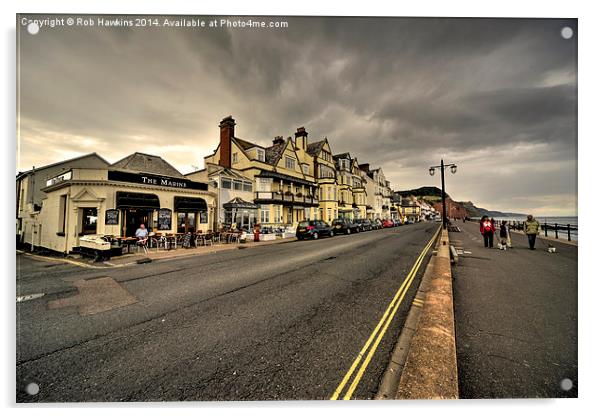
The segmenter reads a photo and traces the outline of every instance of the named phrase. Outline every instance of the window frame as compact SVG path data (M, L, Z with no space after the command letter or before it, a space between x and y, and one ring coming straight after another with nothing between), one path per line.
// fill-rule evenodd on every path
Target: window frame
M258 148L256 153L257 155L257 160L262 161L260 162L265 162L265 151L264 149L260 149Z
M289 170L296 170L296 161L293 157L287 156L285 156L285 168ZM289 166L289 162L291 162L292 166L292 167Z

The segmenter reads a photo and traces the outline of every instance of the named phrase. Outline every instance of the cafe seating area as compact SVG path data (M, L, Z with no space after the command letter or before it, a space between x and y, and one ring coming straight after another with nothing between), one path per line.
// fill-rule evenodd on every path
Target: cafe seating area
M150 232L146 244L142 243L135 237L118 237L110 235L98 236L98 238L110 243L111 251L112 256L127 254L150 250L156 251L163 250L167 251L172 250L185 249L223 244L237 244L247 241L249 234L245 231L231 231L225 230L215 231L209 230L204 232L188 233L172 233Z

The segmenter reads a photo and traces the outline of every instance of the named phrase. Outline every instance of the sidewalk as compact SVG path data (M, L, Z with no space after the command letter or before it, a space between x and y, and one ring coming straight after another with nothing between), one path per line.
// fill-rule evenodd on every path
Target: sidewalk
M190 256L194 256L210 254L223 251L253 248L269 245L279 244L296 241L295 237L290 238L280 238L275 240L259 242L248 241L244 243L215 243L211 245L192 248L181 248L169 250L159 249L154 248L148 249L147 255L140 251L134 254L121 256L112 258L104 263L110 266L120 266L132 264L142 259L149 258L152 260L162 260Z
M296 241L295 237L289 238L279 238L275 240L259 242L248 241L245 243L216 243L212 245L192 248L187 249L183 248L168 250L152 248L148 250L148 254L145 254L142 249L130 254L114 257L107 261L101 262L95 262L89 258L48 256L37 254L32 254L23 250L17 250L17 252L41 260L66 263L88 268L100 269L104 268L119 267L135 264L139 261L147 259L154 260L163 260L182 257L191 256L205 255L223 251L254 248L269 245L281 244Z
M577 397L577 259L578 249L575 244L564 244L559 240L538 240L535 251L529 251L526 237L519 233L512 233L513 250L485 249L477 224L457 222L462 232L450 232L450 243L459 249L459 263L452 268L456 327L456 335L460 398L522 398L545 397ZM566 391L560 386L563 379L570 379L574 385ZM547 253L548 241L556 247L557 253Z

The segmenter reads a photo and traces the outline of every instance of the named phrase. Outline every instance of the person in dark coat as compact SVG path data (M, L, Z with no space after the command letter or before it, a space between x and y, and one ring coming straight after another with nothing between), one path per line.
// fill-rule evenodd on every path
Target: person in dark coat
M505 250L507 249L507 246L509 234L509 229L508 224L506 220L503 220L500 229L500 242L501 246L500 249Z
M480 226L480 231L483 236L484 240L484 246L489 248L493 248L493 239L495 228L493 221L486 216L484 216L481 221Z

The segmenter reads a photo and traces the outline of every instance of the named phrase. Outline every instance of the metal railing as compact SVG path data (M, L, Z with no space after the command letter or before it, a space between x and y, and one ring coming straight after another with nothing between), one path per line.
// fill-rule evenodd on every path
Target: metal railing
M318 198L306 195L298 196L295 194L284 192L271 192L267 191L265 192L259 191L255 193L255 200L270 200L296 203L302 203L319 204Z
M572 241L572 232L574 237L574 235L578 235L578 226L570 224L550 223L544 222L542 225L540 222L540 227L543 232L545 237L549 237L549 233L553 232L555 239L559 239L559 232L566 233L567 239L568 241ZM524 221L508 220L509 229L513 230L524 231ZM501 226L502 220L494 220L494 224L497 229ZM477 219L470 218L469 221L474 222L479 222L479 220Z

